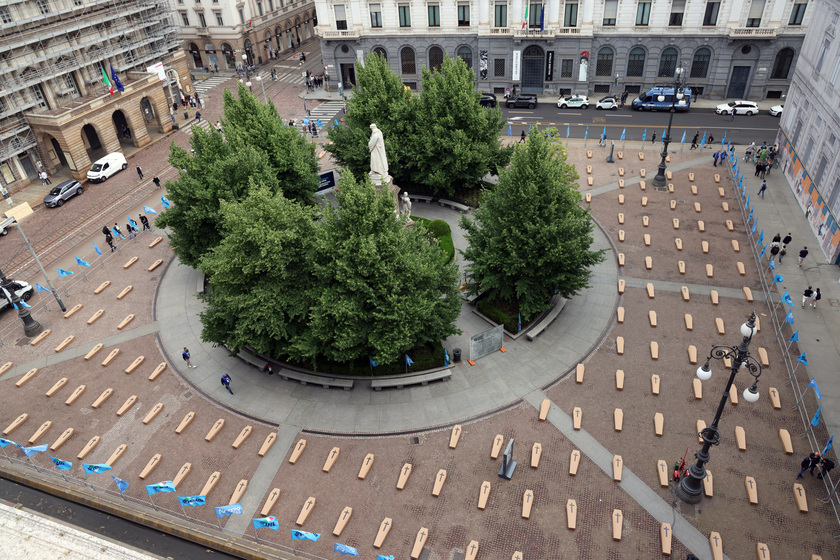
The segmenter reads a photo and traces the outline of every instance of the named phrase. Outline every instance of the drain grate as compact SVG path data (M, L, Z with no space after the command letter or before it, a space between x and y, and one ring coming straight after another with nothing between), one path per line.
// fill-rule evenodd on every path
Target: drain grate
M410 438L410 444L413 445L419 445L420 443L420 438L415 436Z

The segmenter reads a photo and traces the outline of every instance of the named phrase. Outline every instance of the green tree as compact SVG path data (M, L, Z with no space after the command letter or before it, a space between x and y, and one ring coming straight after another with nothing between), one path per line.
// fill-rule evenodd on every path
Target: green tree
M305 139L295 127L284 126L283 120L270 100L267 105L261 102L240 83L237 98L228 90L223 91L224 113L223 128L226 141L238 149L247 146L258 150L265 154L276 175L276 181L284 195L288 198L309 204L319 184L320 165L315 154L315 145Z
M264 354L279 357L300 355L294 346L305 340L309 310L312 304L314 278L311 257L317 234L316 209L287 199L263 186L251 188L250 194L240 202L221 202L220 220L224 233L222 242L201 258L199 267L210 279L211 292L207 297L208 307L200 314L203 325L202 340L225 345L237 351L247 344Z
M509 169L503 170L496 188L484 194L474 221L462 216L461 225L466 233L468 247L462 254L470 262L471 294L489 292L490 297L517 304L523 317L528 319L547 308L555 291L568 298L588 286L591 273L590 268L604 259L604 251L591 251L593 226L588 210L580 207L581 197L575 182L579 177L573 166L566 161L566 152L556 135L531 134L525 144L514 151Z
M509 160L509 150L502 149L499 134L505 123L499 108L489 109L479 105L480 94L476 89L475 74L460 57L445 57L440 71L422 68L422 91L415 105L416 133L409 139L412 150L404 165L410 182L430 185L437 193L454 194L457 188L477 186L487 172L497 173L497 165L504 168Z
M399 359L402 353L418 345L440 340L459 331L454 324L462 304L457 289L458 272L454 264L441 262L439 247L429 242L424 227L406 227L402 219L395 217L395 201L391 195L378 193L366 178L362 184L349 177L342 180L336 197L338 206L326 208L315 254L315 271L318 297L311 311L310 329L311 347L330 360L344 362L369 356L382 363L389 363Z

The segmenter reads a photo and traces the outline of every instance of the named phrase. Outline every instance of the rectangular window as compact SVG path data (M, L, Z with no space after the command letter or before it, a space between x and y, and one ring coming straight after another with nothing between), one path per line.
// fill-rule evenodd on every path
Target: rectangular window
M618 0L605 0L604 9L603 26L616 26L617 12Z
M29 87L32 101L40 108L47 108L48 106L46 101L40 83Z
M221 12L214 12L216 20L217 25L220 26L224 26L222 14Z
M428 23L429 27L440 27L440 6L437 4L430 4L428 7Z
M532 29L538 29L541 27L540 20L541 12L542 8L542 4L531 1L528 10L528 27Z
M647 26L649 22L651 6L651 1L640 1L637 7L636 26Z
M578 4L577 0L567 0L565 5L564 20L564 27L576 27L578 19Z
M507 27L507 3L496 3L495 6L495 10L494 27ZM498 60L505 60L503 59L495 59Z
M494 59L494 77L505 77L506 69L506 59L502 58Z
M815 68L817 73L821 72L825 59L827 52L830 47L830 42L828 39L824 39L823 45L822 45Z
M269 0L269 12L273 12L275 8L274 5L274 0Z
M258 12L259 16L263 16L263 7L262 2L257 2L257 4Z
M703 22L703 26L715 26L718 16L720 6L720 2L712 1L707 1L706 6Z
M468 27L470 24L470 6L467 4L460 4L457 6L458 16L458 27Z
M376 28L381 28L382 26L381 8L381 4L370 4L369 7L371 19L371 27Z
M570 78L573 76L573 72L574 60L572 59L561 59L561 78Z
M212 0L212 3L217 4L219 3L219 0Z
M47 0L37 0L37 5L41 14L47 14L51 12L49 4Z
M347 25L345 9L345 5L335 5L334 7L336 22L336 28L339 30L347 30Z
M797 2L794 3L789 21L789 25L801 25L803 20L807 4L807 2Z
M410 6L402 4L398 5L399 23L400 27L406 28L411 27L410 10Z
M685 9L685 0L673 0L672 3L669 21L669 26L682 26L684 13Z
M180 13L182 20L182 24L185 26L190 26L190 24L187 12L180 12Z
M184 2L184 0L178 0L178 4L183 4Z
M752 0L746 24L746 27L760 27L762 17L765 6L765 0Z
M198 13L200 27L207 27L204 13L200 13L202 12Z
M239 8L238 12L240 19L240 23L244 25L245 21L244 20L244 14L243 9Z
M829 80L831 85L834 86L836 83L838 76L839 73L840 75L840 58L839 56L837 60L836 60L834 68L832 72L830 80Z
M4 6L5 7L0 7L0 21L5 24L12 22L12 16L10 12L9 8Z

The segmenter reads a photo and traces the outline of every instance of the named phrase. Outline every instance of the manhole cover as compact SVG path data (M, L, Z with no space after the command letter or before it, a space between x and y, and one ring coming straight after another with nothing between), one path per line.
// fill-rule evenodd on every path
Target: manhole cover
M420 442L420 438L415 436L410 438L410 444L414 445L418 445Z

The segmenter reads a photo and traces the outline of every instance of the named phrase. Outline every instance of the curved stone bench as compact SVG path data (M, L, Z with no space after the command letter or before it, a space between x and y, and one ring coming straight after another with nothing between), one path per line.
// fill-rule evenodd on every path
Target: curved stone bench
M453 209L458 210L464 213L468 212L472 209L468 206L451 200L443 199L438 199L439 206L447 206Z
M555 320L562 310L567 302L567 299L561 296L557 299L553 308L535 325L529 328L526 336L530 342L532 341L538 336Z
M293 380L298 381L303 385L311 384L314 385L320 385L324 388L339 387L345 390L351 390L355 382L351 379L345 379L314 375L287 369L280 369L279 374L280 378L286 380Z
M371 380L371 387L378 392L384 388L394 388L401 389L409 385L420 385L425 386L432 381L448 381L452 375L451 366L446 368L416 375L390 378L379 378Z
M417 201L424 202L430 204L431 204L434 200L432 196L415 194L409 194L409 198L413 201Z

